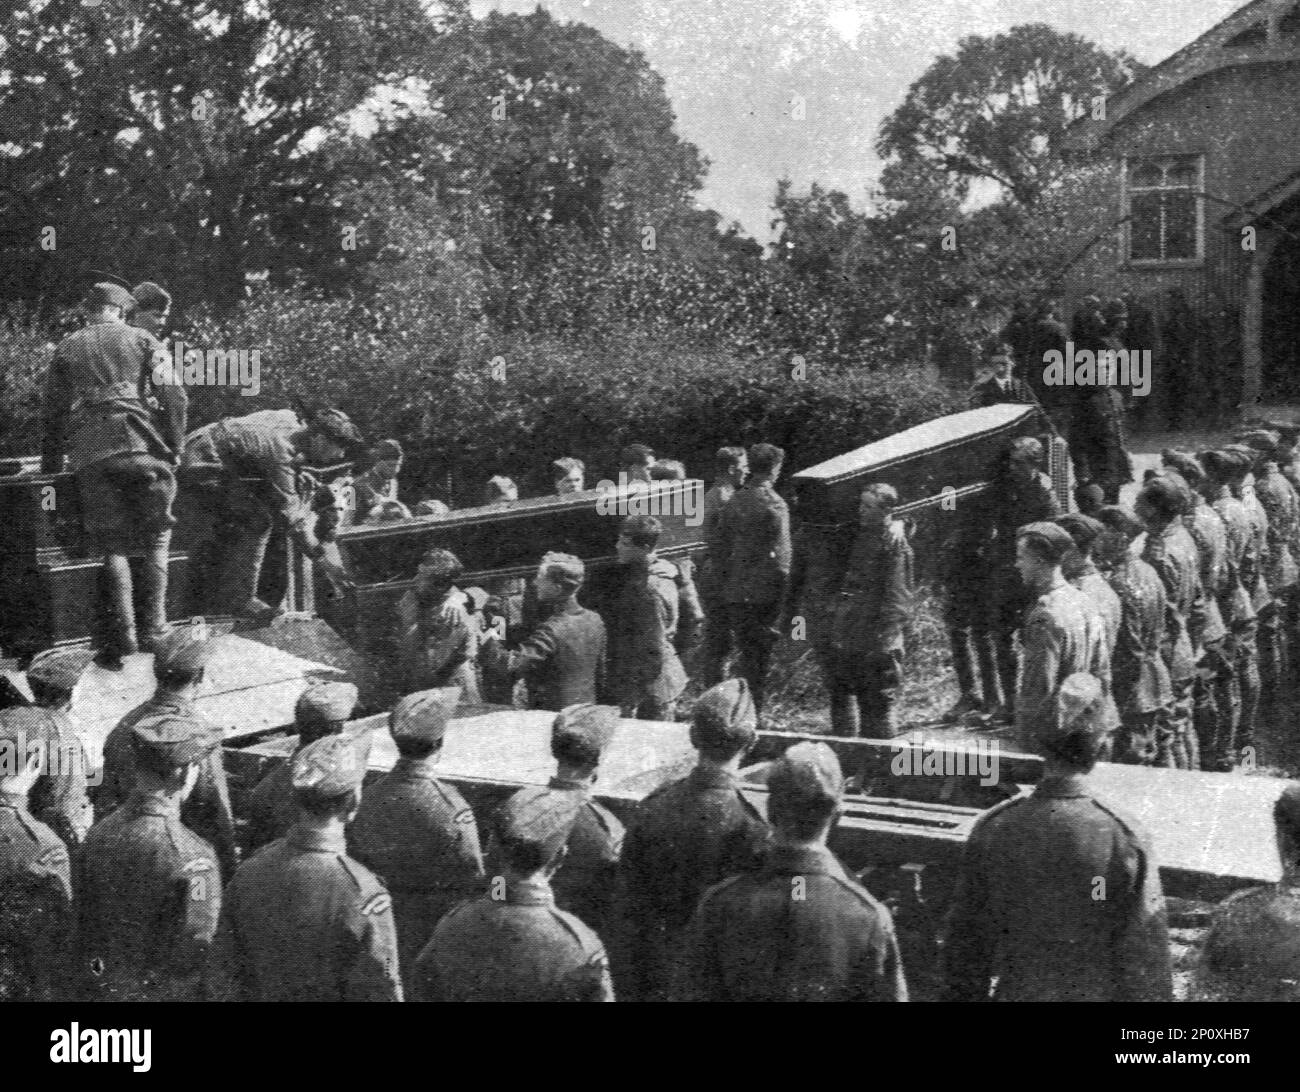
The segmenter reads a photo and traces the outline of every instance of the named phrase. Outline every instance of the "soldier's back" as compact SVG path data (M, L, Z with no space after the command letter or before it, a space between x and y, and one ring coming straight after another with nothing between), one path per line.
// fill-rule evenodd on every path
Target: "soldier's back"
M62 1000L71 967L70 948L73 934L71 873L68 850L51 828L35 819L23 804L0 797L0 1001Z
M1300 1001L1300 887L1280 885L1252 889L1230 897L1217 910L1205 944L1199 975L1199 986L1211 1000Z

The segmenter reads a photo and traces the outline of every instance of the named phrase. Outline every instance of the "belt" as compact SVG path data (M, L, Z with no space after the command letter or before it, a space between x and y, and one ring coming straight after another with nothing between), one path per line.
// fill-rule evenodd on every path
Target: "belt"
M86 407L122 400L139 401L140 397L137 384L129 381L121 381L116 383L92 389L80 395L72 404L71 412L75 413Z

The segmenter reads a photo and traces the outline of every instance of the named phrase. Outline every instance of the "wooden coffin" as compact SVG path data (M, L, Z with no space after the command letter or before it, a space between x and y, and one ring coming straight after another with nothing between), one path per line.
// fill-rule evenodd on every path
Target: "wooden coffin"
M665 527L657 552L668 558L681 557L701 548L704 484L698 480L654 483L649 491L587 491L569 495L527 499L453 511L446 515L340 529L336 543L343 562L357 587L340 597L321 581L317 586L316 607L333 628L367 646L369 634L388 626L396 601L410 585L421 557L429 548L440 547L453 551L467 569L461 586L487 586L531 576L547 551L571 552L587 564L588 582L582 601L598 609L603 594L601 578L613 569L618 528L625 515L643 512L657 516Z

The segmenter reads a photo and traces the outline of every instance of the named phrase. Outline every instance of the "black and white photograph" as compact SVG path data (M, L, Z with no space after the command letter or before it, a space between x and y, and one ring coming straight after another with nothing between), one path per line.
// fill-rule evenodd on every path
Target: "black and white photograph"
M975 1001L1152 1003L1084 1015L1090 1058L1105 1068L1249 1066L1272 1002L1300 1001L1300 0L9 0L0 7L0 1000L23 1002L37 1060L149 1070L163 1039L180 1051L185 1002L915 1002L960 1025ZM91 1008L99 1002L165 1002L149 1010Z

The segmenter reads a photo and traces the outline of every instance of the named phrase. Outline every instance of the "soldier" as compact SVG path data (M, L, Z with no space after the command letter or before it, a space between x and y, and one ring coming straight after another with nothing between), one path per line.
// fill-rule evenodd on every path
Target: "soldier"
M679 628L693 628L699 619L681 618L676 567L653 552L662 532L662 523L654 516L629 516L623 521L616 547L618 560L625 572L609 635L609 690L627 716L646 720L673 721L676 703L688 681L674 644Z
M1123 423L1123 402L1116 386L1104 375L1096 384L1079 388L1075 394L1069 437L1070 452L1079 482L1095 482L1102 487L1106 503L1118 504L1120 487L1133 480L1132 464L1126 450ZM1076 350L1087 350L1095 353L1118 348L1122 337L1126 314L1112 306L1108 317L1096 296L1089 296L1083 300L1075 317L1072 339Z
M1157 736L1167 733L1174 693L1162 651L1167 623L1167 598L1163 582L1152 566L1130 551L1131 545L1146 529L1130 511L1118 506L1106 506L1099 511L1099 521L1122 539L1117 546L1109 580L1121 606L1120 625L1111 664L1113 693L1122 724L1114 745L1114 761L1128 764L1153 765L1157 752Z
M1069 534L1055 523L1038 522L1021 527L1017 533L1017 567L1026 585L1038 599L1027 612L1022 633L1024 651L1020 683L1015 706L1015 725L1020 747L1032 753L1038 746L1036 728L1047 716L1062 679L1085 670L1104 682L1111 678L1103 622L1088 596L1065 580L1060 566L1075 545ZM1115 728L1119 722L1108 688L1105 692L1107 728Z
M445 549L435 548L426 552L420 561L414 587L406 591L398 601L396 642L404 691L451 686L459 686L470 703L481 701L476 666L480 636L480 626L477 618L472 616L470 600L456 584L464 569L457 556Z
M104 743L100 782L92 796L97 813L103 818L129 798L134 782L132 730L137 721L165 711L208 724L211 731L220 737L220 729L205 720L194 704L205 683L207 668L216 650L215 642L208 639L205 626L178 626L156 645L153 668L157 687L152 697L126 715L109 734ZM226 774L220 748L216 748L201 763L198 781L180 808L183 823L216 849L224 878L228 880L238 863L235 829Z
M93 827L78 854L75 885L80 911L80 970L89 997L104 1000L196 1000L202 967L215 931L221 903L221 883L214 849L182 824L179 808L197 781L200 763L220 745L220 737L207 722L162 710L137 721L132 729L135 774L132 792L124 804Z
M1243 444L1230 444L1223 449L1233 455L1241 465L1241 473L1233 478L1232 493L1240 501L1250 525L1253 554L1258 560L1258 568L1253 585L1252 603L1257 619L1257 642L1262 700L1271 700L1276 693L1281 674L1281 629L1274 589L1269 580L1276 582L1282 574L1272 554L1268 516L1255 490L1252 472L1258 460L1255 450Z
M1022 355L1018 358L1023 378L1051 420L1054 431L1064 435L1068 430L1075 392L1073 388L1047 384L1044 380L1048 353L1055 351L1064 355L1067 351L1068 332L1058 316L1058 302L1049 295L1039 299L1033 308L1032 319L1025 332Z
M722 509L707 549L722 581L721 597L725 603L726 649L729 653L733 637L740 651L740 673L748 683L757 711L761 716L765 684L773 648L781 635L777 628L789 591L792 554L788 506L773 489L783 467L785 452L771 444L756 444L747 452L751 477Z
M965 849L961 878L951 911L943 951L947 1001L980 1001L993 998L1010 1001L1127 1001L1172 999L1172 974L1164 902L1149 837L1137 822L1094 797L1087 780L1107 737L1104 690L1095 677L1077 674L1069 676L1033 728L1047 761L1044 773L1034 792L995 806L976 822Z
M895 697L902 684L903 632L912 608L912 550L892 513L898 502L897 490L885 483L875 483L862 490L859 511L859 530L832 610L828 654L823 663L830 697L832 730L836 735L888 739L897 734L893 718Z
M130 314L131 325L144 330L156 338L161 338L169 317L173 298L165 289L153 282L146 281L132 289L131 294L135 302L135 307Z
M353 478L355 522L359 524L381 522L381 512L385 505L398 503L398 479L403 463L404 453L399 441L392 439L383 439L370 450L371 468Z
M61 1001L69 984L69 957L73 939L73 905L69 855L66 847L50 827L36 819L28 809L28 793L51 758L42 748L29 745L41 732L39 712L15 706L0 712L0 1001Z
M565 859L565 845L582 804L576 794L552 792L539 786L518 791L500 809L495 820L492 859L501 863L504 873L491 879L492 892L458 905L442 918L416 964L414 999L429 1001L464 1001L593 1002L614 1000L608 960L601 939L575 915L557 907L550 880Z
M388 725L400 756L392 770L364 790L359 810L347 833L351 856L375 872L385 883L392 897L404 987L410 987L415 963L441 917L456 903L475 894L482 885L483 864L475 815L455 786L437 779L437 764L447 728L459 698L458 689L451 687L420 692L403 697L392 710Z
M498 475L490 478L485 487L482 504L489 505L514 502L519 499L518 486L510 477Z
M1022 380L1013 375L1014 359L1012 346L1001 339L995 339L986 350L991 373L984 379L973 386L968 402L971 409L975 409L1003 403L1031 403L1034 399L1032 393Z
M401 1001L403 996L392 901L381 880L346 853L345 828L358 811L370 740L368 734L360 739L335 734L315 741L293 756L291 781L299 816L287 835L270 844L241 865L226 892L226 903L209 965L209 988L214 999L236 1001Z
M557 906L574 914L603 937L611 924L610 908L625 831L622 823L591 795L600 760L618 728L619 710L612 706L584 704L568 706L554 720L551 737L551 752L557 763L557 771L548 784L549 791L575 796L580 804L566 844L567 850L563 863L552 879Z
M1197 1000L1300 1001L1300 786L1288 785L1275 802L1273 814L1278 848L1283 870L1279 883L1235 892L1217 907L1204 947L1197 976Z
M698 764L688 776L660 787L643 801L629 828L620 865L620 934L618 976L620 993L634 1000L664 1000L669 989L681 936L704 889L726 877L758 867L768 839L768 827L756 808L740 791L738 773L743 759L756 741L756 712L745 680L732 679L708 690L695 704L690 739L699 754Z
M1135 514L1148 530L1141 555L1156 571L1166 588L1167 606L1166 644L1163 651L1174 694L1168 737L1157 738L1158 751L1155 765L1181 769L1199 769L1199 743L1193 727L1193 702L1201 640L1206 628L1205 596L1200 581L1200 559L1194 542L1181 519L1188 506L1186 487L1171 478L1156 476L1146 481L1135 503Z
M657 459L650 469L650 475L651 481L684 481L688 478L685 466L681 461L673 459Z
M706 548L699 571L698 587L705 617L705 627L702 654L702 679L706 688L722 681L726 661L730 651L730 637L726 622L726 603L723 593L725 578L725 565ZM713 541L721 510L744 484L749 472L747 454L743 447L729 446L718 449L715 458L716 479L703 498L701 533L706 544Z
M1191 454L1166 448L1161 452L1166 474L1177 474L1186 485L1189 508L1182 519L1197 548L1204 599L1204 626L1200 636L1200 655L1193 693L1194 705L1193 717L1202 769L1217 769L1223 766L1223 749L1231 738L1234 699L1232 658L1229 631L1220 606L1227 594L1229 578L1227 529L1222 518L1207 502L1204 495L1205 470Z
M151 646L166 630L166 591L173 501L176 493L175 465L185 431L187 399L179 377L172 374L168 352L149 331L127 325L123 315L136 305L130 293L114 284L95 284L84 303L87 325L58 344L51 364L44 397L42 471L61 473L66 449L81 501L81 518L87 541L102 552L109 602L109 632L100 653L102 664L120 670L122 657ZM129 557L142 554L142 620L137 627ZM150 396L164 407L160 415L149 409Z
M849 875L825 845L839 813L845 783L838 759L825 743L799 743L773 763L768 781L773 840L761 870L727 879L704 893L691 925L677 993L681 1001L907 1001L908 993L890 912Z
M581 460L571 457L565 457L554 460L550 465L551 477L555 494L561 496L582 492L585 488L585 465Z
M1234 670L1227 732L1217 742L1213 762L1218 767L1231 767L1240 748L1250 746L1254 738L1261 688L1257 642L1257 617L1251 592L1261 580L1260 561L1249 518L1241 503L1232 493L1232 483L1245 474L1248 464L1244 457L1229 452L1213 450L1202 453L1200 460L1207 474L1202 487L1205 498L1223 521L1227 535L1227 578L1219 601L1220 611L1229 633L1225 641L1225 658L1229 658Z
M285 529L303 554L312 559L331 581L347 585L348 577L340 564L328 555L313 531L311 504L299 494L298 471L302 463L316 467L334 465L362 443L360 434L347 416L336 408L309 413L304 421L294 410L267 410L202 426L185 438L181 469L194 482L196 496L214 515L221 562L214 607L220 612L264 622L277 608L256 598L265 552L274 527Z
M622 448L618 455L618 468L620 479L620 485L648 485L651 480L650 469L655 461L655 452L645 444L633 443Z
M89 763L71 719L71 710L76 689L93 656L89 650L77 648L55 648L38 653L27 666L26 679L39 711L40 732L48 755L59 760L49 762L38 778L30 793L29 805L34 817L49 826L66 845L73 848L83 841L93 822L93 807L88 795Z
M295 707L295 726L299 733L293 755L270 771L257 785L248 798L247 848L249 853L286 835L297 817L298 811L293 785L293 759L308 746L324 737L341 734L354 711L358 696L357 688L351 683L332 681L312 681L298 700Z
M1078 513L1068 513L1057 518L1055 522L1064 528L1074 541L1076 555L1072 558L1068 557L1063 571L1071 583L1091 599L1102 619L1108 656L1113 656L1121 622L1121 606L1117 595L1100 571L1094 558L1094 550L1106 529L1104 524L1094 518Z
M582 607L577 598L585 578L585 566L581 560L569 554L547 553L542 559L534 581L538 604L547 614L514 650L502 649L497 629L486 629L479 657L485 672L492 671L511 680L519 676L526 680L531 708L558 711L570 705L595 702L605 688L606 638L605 624L597 613Z

